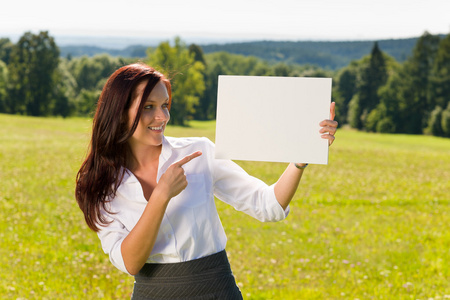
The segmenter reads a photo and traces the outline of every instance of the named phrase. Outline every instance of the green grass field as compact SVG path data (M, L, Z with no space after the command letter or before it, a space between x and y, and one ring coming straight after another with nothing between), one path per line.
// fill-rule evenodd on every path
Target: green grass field
M421 136L371 134L341 129L330 151L329 166L313 165L306 170L287 219L278 223L261 223L217 201L220 215L229 239L227 248L232 268L245 299L450 299L450 139ZM134 278L115 270L102 250L97 235L89 230L73 196L75 175L86 152L92 122L87 119L38 118L0 115L0 299L129 299ZM238 162L250 173L271 184L276 181L287 164L248 162ZM176 136L206 136L214 140L215 122L192 122L190 128L168 127L166 134Z

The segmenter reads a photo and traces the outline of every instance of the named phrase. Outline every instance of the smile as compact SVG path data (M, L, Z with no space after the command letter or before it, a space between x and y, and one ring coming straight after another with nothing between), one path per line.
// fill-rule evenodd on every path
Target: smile
M148 129L156 131L160 131L163 130L164 126L163 125L159 127L153 127L149 126Z

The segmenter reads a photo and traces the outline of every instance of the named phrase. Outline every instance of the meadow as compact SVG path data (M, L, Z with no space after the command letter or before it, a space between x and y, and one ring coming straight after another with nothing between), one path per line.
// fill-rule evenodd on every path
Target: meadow
M217 200L218 210L229 239L227 249L234 274L245 299L450 299L450 139L426 136L376 134L340 129L330 152L329 165L312 165L307 168L286 220L278 223L260 223ZM0 115L0 299L130 299L134 278L114 269L102 249L96 234L88 229L74 198L75 175L86 153L92 120L80 118L40 118ZM248 172L270 184L276 181L287 164L237 161ZM168 127L165 134L176 136L206 136L214 140L215 123L192 121L188 128Z

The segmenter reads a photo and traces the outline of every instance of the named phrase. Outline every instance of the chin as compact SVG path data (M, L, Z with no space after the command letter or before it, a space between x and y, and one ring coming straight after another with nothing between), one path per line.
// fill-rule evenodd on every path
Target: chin
M163 138L158 139L158 138L154 139L153 139L151 144L154 146L161 146L163 141Z

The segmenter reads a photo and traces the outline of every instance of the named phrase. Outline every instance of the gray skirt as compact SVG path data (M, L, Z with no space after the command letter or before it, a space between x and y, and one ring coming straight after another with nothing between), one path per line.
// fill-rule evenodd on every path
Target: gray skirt
M223 299L224 300L239 300L243 299L240 291L235 282L225 250L215 254L190 261L178 263L160 264L146 264L135 277L134 289L131 300L141 300L145 299L150 300L162 299L179 300L185 299L196 300Z

